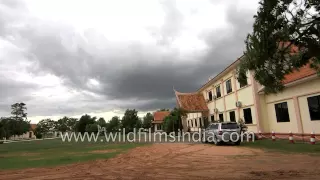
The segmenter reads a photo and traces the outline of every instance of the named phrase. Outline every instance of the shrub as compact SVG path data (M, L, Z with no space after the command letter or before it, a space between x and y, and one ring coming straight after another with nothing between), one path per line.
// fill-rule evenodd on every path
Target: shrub
M42 134L36 133L35 135L37 139L41 139L42 138Z

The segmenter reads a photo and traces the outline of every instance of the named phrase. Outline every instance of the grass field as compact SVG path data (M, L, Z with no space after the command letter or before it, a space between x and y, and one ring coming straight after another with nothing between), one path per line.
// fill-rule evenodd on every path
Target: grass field
M294 144L289 143L289 141L287 140L279 140L275 141L269 140L258 140L254 142L245 142L240 145L242 146L256 148L260 148L266 150L280 151L284 152L301 153L316 153L320 155L320 145L319 143L314 145L308 144L310 143L297 142Z
M118 154L124 152L129 149L139 146L144 145L140 143L133 144L135 143L111 144L106 143L98 142L100 143L88 142L62 142L59 138L54 140L33 141L27 142L23 142L4 144L0 144L0 169L18 169L36 167L40 167L53 166L72 163L88 161L98 159L104 159L113 157Z
M111 158L120 153L122 153L132 148L145 145L142 143L104 143L99 141L97 142L64 142L58 138L54 140L33 141L25 142L21 142L5 144L0 144L0 169L17 169L30 168L54 166L73 163L82 162L99 159L104 159ZM311 153L320 155L320 143L313 145L306 143L301 143L291 144L286 140L278 140L274 142L270 140L258 140L254 142L243 142L240 147L260 148L269 151L274 151L298 153Z

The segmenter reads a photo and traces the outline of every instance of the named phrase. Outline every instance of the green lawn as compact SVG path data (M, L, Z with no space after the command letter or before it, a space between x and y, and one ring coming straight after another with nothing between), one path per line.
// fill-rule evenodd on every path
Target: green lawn
M63 142L59 138L54 140L33 141L27 142L21 142L6 144L0 144L0 169L18 169L34 167L38 167L53 166L73 163L93 160L98 159L104 159L113 157L118 154L124 152L129 149L139 146L144 145L141 143L122 143L116 144L114 143L110 144L101 142L97 143L91 142Z
M259 148L267 150L271 150L287 152L300 153L318 153L320 156L320 145L319 143L314 145L308 144L310 143L297 142L294 144L289 143L289 141L287 140L279 140L275 141L269 140L258 140L254 142L244 142L240 145L242 146L255 148Z

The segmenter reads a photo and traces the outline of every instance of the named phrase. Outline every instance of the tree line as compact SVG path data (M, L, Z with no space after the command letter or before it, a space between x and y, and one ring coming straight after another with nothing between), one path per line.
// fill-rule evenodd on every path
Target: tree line
M56 132L66 132L70 131L83 133L86 132L98 132L98 126L105 128L107 132L115 132L120 130L124 128L126 132L133 131L134 128L144 128L146 129L151 128L152 124L153 117L152 113L148 113L142 118L138 117L138 111L134 109L127 109L124 114L122 118L116 116L112 117L108 122L102 117L98 118L87 114L81 116L79 119L66 116L56 121L48 118L42 120L37 123L36 127L33 131L37 138L41 138L51 133ZM27 114L26 112L27 108L25 103L16 103L11 106L11 117L1 117L0 122L0 140L5 138L9 138L13 136L18 136L22 135L30 130L30 122L27 118Z
M104 128L108 132L117 132L121 129L125 129L125 132L132 132L134 128L144 128L146 129L151 128L153 117L152 113L148 113L142 118L138 117L138 111L134 109L127 109L121 119L119 116L113 116L108 122L102 117L98 118L94 116L91 116L87 114L83 115L78 119L69 117L66 116L56 121L50 119L46 119L39 121L35 130L35 135L39 138L51 132L56 131L64 133L69 131L83 133L87 132L90 133L98 133L98 127Z
M68 117L66 116L61 118L57 120L53 120L49 118L41 120L36 124L36 128L32 129L37 138L41 138L55 132L78 132L82 133L86 132L93 133L98 133L98 127L104 128L108 132L117 132L120 130L125 129L125 132L131 132L135 129L143 128L146 129L152 128L153 114L149 112L141 118L138 115L138 111L134 109L127 109L122 117L116 116L112 117L108 122L102 117L98 118L87 114L83 115L79 118ZM21 102L11 105L11 117L0 117L0 140L5 138L7 139L13 136L19 136L31 130L30 122L27 117L27 109L26 104ZM182 109L174 108L173 110L165 109L161 109L157 111L170 111L170 114L166 117L164 119L162 124L165 132L171 132L180 130L183 128L182 123L182 117L186 116L186 112Z

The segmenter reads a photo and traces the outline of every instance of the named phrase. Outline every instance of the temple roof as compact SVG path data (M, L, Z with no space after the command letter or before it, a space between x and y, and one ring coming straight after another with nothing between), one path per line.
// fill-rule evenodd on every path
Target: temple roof
M183 109L190 112L198 112L209 111L204 97L203 94L195 92L196 93L182 93L174 90L175 92L176 97L178 106Z

